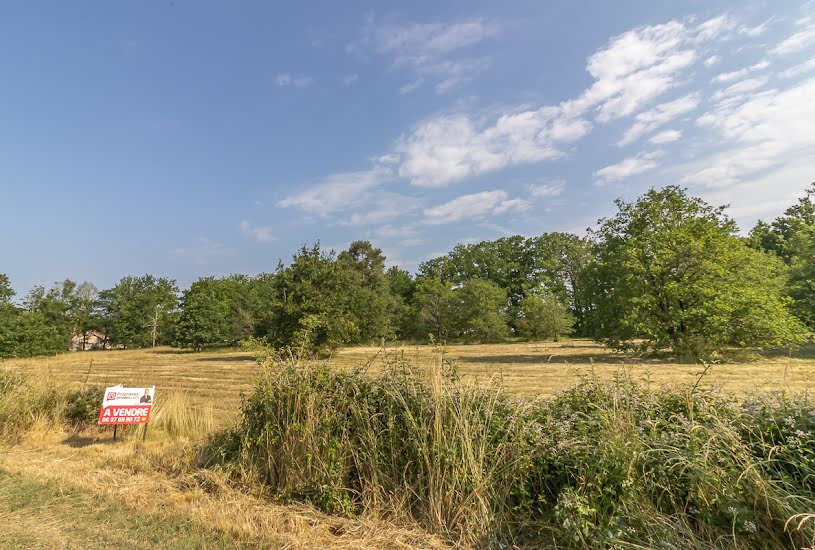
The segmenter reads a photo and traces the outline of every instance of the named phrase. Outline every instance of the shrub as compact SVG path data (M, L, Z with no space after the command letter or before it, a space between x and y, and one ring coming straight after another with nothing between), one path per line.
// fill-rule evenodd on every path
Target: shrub
M744 403L701 387L649 389L625 378L598 380L589 378L551 400L529 402L508 396L499 385L484 389L460 383L452 367L439 357L430 375L420 373L401 355L386 357L383 374L374 376L362 370L343 372L292 357L271 359L251 396L243 402L241 422L211 445L209 460L246 481L264 484L280 499L311 502L326 511L344 514L375 514L416 522L456 543L492 547L500 543L570 547L718 547L755 548L807 546L815 541L815 525L803 515L815 509L815 437L815 411L807 397L756 396Z
M65 420L76 427L83 427L87 425L95 424L99 415L100 408L104 395L104 387L91 385L83 387L82 389L69 392L66 397Z

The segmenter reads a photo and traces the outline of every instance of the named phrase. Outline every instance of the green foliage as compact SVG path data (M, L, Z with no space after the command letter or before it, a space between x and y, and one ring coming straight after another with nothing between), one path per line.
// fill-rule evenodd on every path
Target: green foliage
M402 339L406 339L416 336L419 319L418 313L413 305L416 284L409 272L396 266L392 266L385 273L385 278L387 282L390 296L390 318L396 337Z
M506 319L507 299L506 292L493 282L481 279L469 279L453 292L452 299L452 313L456 336L460 340L471 342L493 342L501 340L508 332Z
M68 393L65 399L66 403L64 413L64 417L67 422L75 427L82 427L96 424L104 395L105 386L88 385L81 389L72 391Z
M499 386L481 389L459 383L452 366L441 358L427 379L400 355L385 356L382 375L345 371L266 354L271 360L251 396L244 402L240 423L209 447L209 463L228 470L245 480L265 484L281 499L311 502L326 511L345 514L386 513L411 519L461 545L581 548L657 547L662 548L754 548L807 547L815 543L815 522L804 520L815 504L815 406L810 397L779 394L755 395L742 402L698 384L692 387L650 389L625 378L602 380L589 378L551 400L528 402L507 396Z
M338 255L337 260L339 267L347 273L351 281L350 294L350 313L353 321L358 328L358 341L364 342L395 337L394 320L391 315L393 308L393 298L390 291L389 283L385 276L385 259L380 249L373 247L369 241L354 241L347 250Z
M230 322L231 302L222 282L211 278L204 278L194 282L189 289L185 291L181 303L181 310L177 323L178 343L183 347L189 347L195 350L201 350L207 347L222 346L236 343L231 330L232 326Z
M442 281L439 277L427 276L421 276L416 279L414 294L414 299L419 319L419 335L432 335L436 341L446 340L451 331L453 320L453 292L449 283Z
M522 318L519 322L519 327L523 335L535 341L549 338L557 342L561 336L572 334L574 318L566 307L558 301L556 297L550 294L529 294L521 303L521 312Z
M815 329L815 223L800 230L792 240L787 248L790 253L789 292L794 301L794 309L800 319L807 323L810 328Z
M528 238L515 236L467 245L458 245L445 256L428 260L420 265L420 275L435 277L453 284L462 284L469 279L481 279L490 281L506 291L509 304L507 312L511 326L515 327L520 311L520 303L528 293L545 290L553 294L563 303L568 303L576 319L580 334L587 334L592 330L588 315L590 305L588 281L584 274L591 260L591 243L574 235L563 233L546 233L538 237Z
M775 258L750 248L735 233L735 224L723 214L723 208L713 208L677 187L667 187L660 190L651 190L634 203L617 202L619 212L615 217L603 220L597 234L597 312L602 339L611 346L623 349L638 347L654 349L672 348L677 355L692 358L703 357L729 346L747 346L768 347L797 344L803 340L806 331L788 311L788 301L784 296L785 273L783 264Z
M43 314L35 312L23 311L16 315L10 328L10 337L6 341L11 347L11 352L7 356L25 357L54 355L66 351L68 347L65 334L58 325L56 326Z
M296 340L302 345L313 352L327 352L341 345L357 341L360 335L358 320L353 316L353 280L350 272L337 262L333 253L322 252L318 243L310 248L303 246L288 267L280 265L273 281L275 296L273 318L267 338L273 345L281 347L289 345Z
M112 344L127 347L148 347L154 344L167 344L173 342L173 335L178 291L175 281L150 275L146 275L139 277L129 276L122 278L115 287L99 292L99 303L101 311L103 331Z
M750 233L750 242L752 246L776 254L787 263L791 263L793 257L796 253L796 236L802 231L815 226L815 183L813 183L798 203L790 207L770 224L759 221Z

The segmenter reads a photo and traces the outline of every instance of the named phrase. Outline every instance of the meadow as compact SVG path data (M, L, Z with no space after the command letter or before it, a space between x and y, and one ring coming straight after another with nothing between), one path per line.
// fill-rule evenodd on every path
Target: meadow
M521 547L599 547L607 540L669 541L664 547L726 548L805 547L804 538L761 539L784 532L779 516L811 530L812 499L800 492L812 460L789 464L802 469L789 474L779 459L755 461L755 453L799 452L786 443L768 442L776 432L759 431L739 443L732 439L740 418L724 400L769 391L800 395L815 390L815 354L810 347L792 354L769 353L705 367L614 353L587 340L484 345L355 347L341 350L324 362L291 360L272 371L263 368L249 351L229 349L196 353L167 348L79 353L0 362L0 373L22 373L37 386L24 395L10 386L3 405L30 415L24 436L0 444L0 546L14 548L102 548L114 543L148 547L397 548L492 547L500 543L489 535L500 525L514 527L504 535ZM145 443L138 429L128 429L123 440L114 443L108 431L53 421L66 415L19 406L30 395L50 396L47 389L119 384L157 385L156 415ZM400 429L411 445L400 443L388 453L383 428L368 419L386 418L402 407L411 414L392 416L397 424L412 415L433 415ZM241 425L220 445L200 447L216 431L237 426L242 393L248 400ZM809 404L766 405L767 418L809 413ZM386 375L394 365L418 365L420 381ZM399 456L407 462L392 472L387 460L367 474L358 464ZM255 445L253 426L272 426L279 439ZM686 462L679 470L672 466L655 481L642 473L675 461ZM455 365L459 381L442 380L438 366ZM734 537L720 539L713 526L723 523ZM539 508L539 499L552 490L552 506ZM310 441L307 467L303 465L302 441ZM507 414L482 417L484 405ZM412 491L415 503L392 498ZM525 418L523 426L505 424L504 419ZM672 501L671 491L689 500ZM266 472L273 456L275 475ZM663 434L678 438L668 445Z
M249 392L260 370L251 352L232 349L197 352L166 347L152 349L120 350L63 354L52 357L0 360L0 368L23 371L36 376L45 376L57 382L76 386L87 383L101 385L156 385L159 393L169 390L186 392L187 398L196 403L209 403L217 411L227 412L236 410L242 392ZM548 397L578 382L582 376L589 374L606 377L622 374L651 386L693 383L704 368L699 365L675 362L665 357L647 357L618 353L590 340L574 339L560 342L448 345L439 348L448 360L452 361L463 378L485 386L497 380L513 394L526 397ZM713 365L706 376L705 383L721 386L724 390L739 393L764 390L782 390L795 391L815 389L815 345L790 353L783 351L746 356L742 359ZM379 372L385 359L399 354L419 365L428 364L434 352L433 345L388 345L381 346L343 348L324 360L334 368L345 369L366 365L371 373Z

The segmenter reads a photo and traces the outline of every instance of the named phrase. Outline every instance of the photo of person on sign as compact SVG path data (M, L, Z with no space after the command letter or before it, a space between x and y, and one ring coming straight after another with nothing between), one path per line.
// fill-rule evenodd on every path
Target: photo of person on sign
M152 400L150 395L149 394L149 389L145 389L144 394L140 399L139 402L142 403L151 403Z

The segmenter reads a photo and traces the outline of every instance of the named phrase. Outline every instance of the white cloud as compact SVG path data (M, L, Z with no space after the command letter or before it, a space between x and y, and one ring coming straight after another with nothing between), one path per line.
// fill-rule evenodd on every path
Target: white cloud
M596 178L595 185L603 185L647 172L659 166L657 160L664 154L660 151L651 151L653 152L640 153L634 157L629 157L618 163L606 166L594 172Z
M702 159L688 167L683 182L693 185L726 187L742 183L772 168L809 161L815 154L815 104L812 100L815 95L815 77L786 90L770 90L753 96L744 101L728 103L704 114L697 119L697 125L718 132L718 141L727 144L727 148Z
M561 157L565 154L558 146L576 141L588 133L590 125L586 120L565 118L560 109L555 107L544 107L537 110L520 112L502 115L494 123L482 124L466 115L441 116L421 123L409 135L400 137L394 149L403 156L398 175L410 179L413 185L431 187L442 186L465 177L493 171L514 164L527 164Z
M635 119L635 123L627 130L618 144L620 147L631 143L681 115L696 109L700 102L700 94L695 92L681 97L675 100L658 105L652 109L638 114Z
M727 31L732 30L735 26L735 21L726 15L722 15L706 20L697 27L697 36L699 40L709 40L714 38Z
M716 55L713 55L709 57L703 62L706 67L710 67L716 64L721 60L720 56Z
M678 21L638 28L612 38L606 46L587 59L587 70L595 78L594 83L579 96L556 105L547 105L533 109L526 107L507 110L495 119L464 113L440 115L422 122L397 141L394 150L402 156L399 175L410 179L414 186L442 186L467 177L487 173L514 165L538 163L564 157L568 152L568 146L589 134L592 125L588 118L593 113L596 120L601 123L632 114L640 110L655 98L681 83L686 69L698 58L694 48L702 41L717 36L733 25L725 16L706 21L695 28ZM632 136L641 135L663 124L658 117L666 117L670 113L662 113L653 121L645 120L633 129Z
M424 78L420 77L416 79L401 86L399 91L400 95L408 94L420 88L424 83Z
M528 185L529 196L533 198L548 197L555 197L561 195L565 188L565 183L560 181L555 182L550 182Z
M656 134L649 139L648 143L656 145L673 142L681 139L682 135L681 131L675 130L666 130Z
M420 203L417 199L393 192L381 191L365 195L363 204L359 205L363 210L352 213L349 219L340 221L340 225L363 226L391 222L420 208Z
M324 178L307 189L289 196L278 202L277 206L282 208L296 207L307 212L324 216L335 212L347 210L364 203L370 198L367 192L393 177L392 172L387 168L378 165L369 170L354 172L337 173Z
M267 243L273 241L274 237L270 226L254 226L248 221L245 220L240 223L239 227L243 233L253 238L259 243Z
M431 225L437 225L456 222L466 219L479 219L492 214L502 214L511 211L524 211L530 207L529 202L518 198L510 199L505 191L499 190L494 190L459 196L443 204L424 210L424 223Z
M351 74L345 75L342 79L342 81L345 86L349 86L353 84L358 80L359 76L358 74L354 73L355 74Z
M751 66L738 70L730 72L722 73L713 78L711 82L718 83L725 83L742 78L750 73L767 68L771 64L765 60Z
M724 98L753 91L764 86L768 81L767 77L756 77L743 80L724 89L718 91L711 96L715 102Z
M665 24L642 27L612 38L607 47L593 54L588 60L587 70L597 80L581 97L568 104L579 113L596 106L598 121L603 122L628 115L641 108L649 101L677 85L682 71L694 62L696 54L691 45L695 35L682 23L675 20Z
M281 73L276 76L275 82L278 86L283 87L293 86L299 88L304 88L314 83L314 78L303 76L293 76L288 73Z
M802 63L793 66L778 74L779 77L784 78L793 78L800 75L810 71L815 70L815 57L814 57Z
M744 25L740 26L738 30L738 34L753 38L757 37L765 33L769 26L775 19L775 17L771 17L760 24L752 27Z
M784 55L804 50L815 45L815 24L807 28L792 35L784 40L771 50L774 54Z
M388 23L378 24L371 20L366 26L361 41L364 45L370 44L381 54L392 56L394 67L408 70L413 73L413 78L400 88L400 94L406 94L417 89L428 81L434 81L436 93L446 93L462 83L470 80L488 68L489 60L483 57L456 57L459 53L497 35L501 27L494 21L483 19L471 19L452 23ZM360 47L354 44L354 51Z
M512 211L522 212L530 209L531 205L528 200L521 198L513 198L502 201L493 211L494 214L501 214Z

